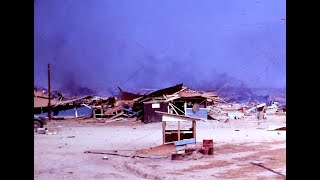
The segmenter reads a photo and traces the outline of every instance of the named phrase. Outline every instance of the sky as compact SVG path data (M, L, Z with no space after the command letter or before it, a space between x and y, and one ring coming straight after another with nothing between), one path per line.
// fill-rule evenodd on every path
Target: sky
M198 88L211 88L225 85L236 86L244 86L252 88L262 87L283 88L286 84L286 21L286 1L280 0L151 0L34 0L34 84L40 86L47 86L47 64L51 63L52 89L62 89L70 86L87 87L97 90L115 90L119 85L122 89L147 88L162 88L182 83L189 87Z

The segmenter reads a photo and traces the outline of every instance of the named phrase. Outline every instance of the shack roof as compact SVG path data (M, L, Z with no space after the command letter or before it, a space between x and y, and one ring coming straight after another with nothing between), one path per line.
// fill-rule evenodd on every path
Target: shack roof
M187 87L184 87L183 84L179 84L174 86L163 89L158 90L146 95L142 96L143 97L133 99L133 101L135 101L139 103L149 101L155 98L162 99L164 98L167 101L171 101L177 99L192 99L197 98L206 99L215 103L218 102L226 102L223 100L214 93L212 92L201 93Z
M57 102L54 106L54 107L62 105L64 105L75 102L79 100L92 98L92 96L86 96L82 97L69 100L61 101L57 101Z
M194 92L182 91L180 92L179 93L179 97L184 98L192 98L199 97L212 100L212 101L217 102L225 102L215 94L211 92L204 93Z
M177 85L163 89L158 90L151 93L146 96L153 97L162 96L164 95L173 94L179 91L183 88L183 84L179 84Z
M48 98L47 99L50 97L48 95L43 93L40 91L35 91L34 89L34 97Z
M34 97L34 108L48 107L48 100L50 99L46 98L38 97ZM55 105L58 101L57 101L53 99L51 99L51 106Z
M136 94L120 90L118 97L119 100L132 100L143 96L144 95Z

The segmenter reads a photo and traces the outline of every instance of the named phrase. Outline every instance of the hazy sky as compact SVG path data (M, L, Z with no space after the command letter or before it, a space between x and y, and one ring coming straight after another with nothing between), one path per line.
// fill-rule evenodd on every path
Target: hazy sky
M35 85L47 86L47 64L50 63L52 67L52 85L55 90L70 83L80 86L87 86L95 89L123 87L123 89L140 88L164 87L182 83L192 87L209 87L219 83L227 83L232 84L239 80L251 87L285 87L286 79L286 22L282 19L286 17L285 0L37 0L34 4L34 75Z

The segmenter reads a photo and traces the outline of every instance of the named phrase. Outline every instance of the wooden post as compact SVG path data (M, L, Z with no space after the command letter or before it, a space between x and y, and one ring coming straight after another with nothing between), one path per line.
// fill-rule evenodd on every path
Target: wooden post
M92 108L93 114L93 118L96 118L95 108Z
M77 119L78 115L76 106L74 108L75 112L75 116Z
M162 125L163 139L163 144L165 144L165 134L166 122L164 121L163 120Z
M48 117L50 121L51 119L51 87L50 83L51 85L50 80L50 64L48 64L48 98L49 96L48 103Z
M180 141L180 121L178 121L178 141Z
M193 137L196 141L196 122L194 119L192 122L193 136Z

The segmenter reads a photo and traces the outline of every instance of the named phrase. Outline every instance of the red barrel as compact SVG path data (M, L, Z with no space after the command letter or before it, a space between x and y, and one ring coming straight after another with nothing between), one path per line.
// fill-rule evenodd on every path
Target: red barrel
M212 139L208 140L209 139L204 139L203 142L203 151L202 151L204 155L212 155L214 154L213 141Z
M202 154L205 155L209 155L209 149L206 148L202 150Z
M214 148L209 148L208 155L214 155Z
M210 140L205 140L204 138L203 143L203 147L207 148L205 147L209 148L213 148L213 140L212 139Z

